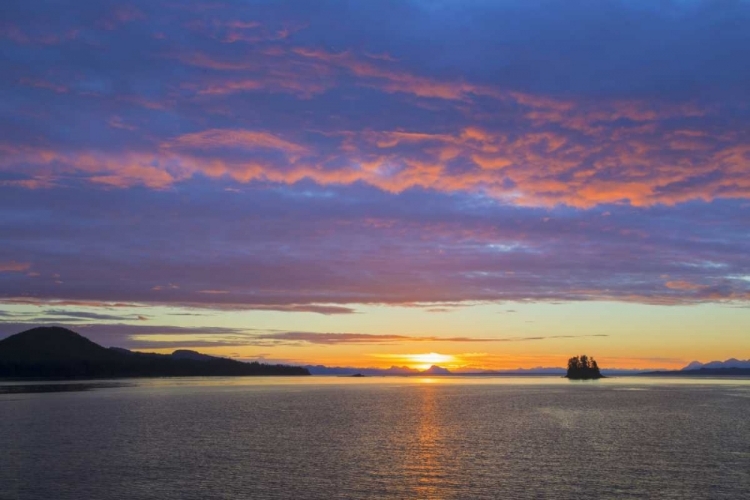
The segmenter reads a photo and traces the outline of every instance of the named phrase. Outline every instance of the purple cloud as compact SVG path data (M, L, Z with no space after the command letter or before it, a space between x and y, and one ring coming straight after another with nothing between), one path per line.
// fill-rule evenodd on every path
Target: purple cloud
M338 333L295 331L284 331L220 327L180 327L164 325L154 325L115 323L76 323L74 315L67 315L72 317L72 322L63 322L51 317L28 317L16 316L0 323L0 338L40 325L58 324L74 330L104 345L140 349L154 349L184 346L199 347L236 346L258 346L271 347L284 345L295 346L312 344L323 345L400 345L412 343L496 343L540 341L550 339L569 339L593 337L605 337L609 335L560 335L538 336L484 337L445 337L390 334ZM77 317L77 319L94 319L117 320L120 318L96 317ZM182 337L200 335L200 339ZM155 339L148 336L168 337Z
M378 38L369 28L373 12L361 5L344 21L334 3L320 8L331 14L323 21L299 1L273 7L235 2L205 12L196 4L137 2L127 8L113 2L73 6L53 20L57 4L49 5L45 16L19 2L8 3L2 43L9 54L3 91L12 96L3 133L0 185L36 188L65 185L83 179L99 188L142 186L164 190L194 178L229 179L238 184L268 182L293 185L307 178L321 185L365 183L391 193L421 188L444 192L482 193L507 203L537 206L561 204L582 207L624 202L642 206L750 196L745 73L722 55L749 51L750 39L731 22L718 37L696 48L695 40L715 32L707 18L749 19L750 9L740 4L673 6L669 13L611 2L593 14L579 5L553 4L555 24L534 30L541 21L519 1L497 6L455 6L477 24L470 32L490 31L478 53L491 53L479 67L472 58L459 57L455 48L478 45L473 37L446 45L441 60L425 40L435 34L458 37L448 11L425 12L421 3L407 3L389 13L413 20ZM631 23L644 27L637 40L656 40L688 25L690 36L668 40L674 68L658 65L615 36ZM552 33L573 28L590 37L591 47L560 47L559 38L543 36L531 44L514 29L500 30L485 20L525 22L526 31ZM550 76L548 81L535 81L518 68L554 60L530 73ZM331 27L360 23L350 39L341 39ZM695 58L721 70L695 74ZM522 41L528 62L508 50ZM613 30L590 31L589 16ZM559 85L551 75L564 71L569 88ZM554 54L562 51L570 61L560 67ZM669 80L678 87L666 95L660 87ZM611 60L622 61L623 68L611 67ZM610 76L590 79L591 72Z
M198 2L120 2L34 3L9 0L0 7L4 106L0 126L0 298L7 303L169 305L350 315L358 304L416 305L437 312L456 304L490 301L614 300L658 304L747 301L750 297L750 204L750 71L736 61L750 56L750 35L742 28L750 18L746 3L670 3L660 8L605 1L595 5L553 1L544 17L524 2L442 5L408 2L376 8L365 3L350 7L344 19L339 3L282 2L272 5L230 1L210 9ZM374 29L387 20L390 30Z

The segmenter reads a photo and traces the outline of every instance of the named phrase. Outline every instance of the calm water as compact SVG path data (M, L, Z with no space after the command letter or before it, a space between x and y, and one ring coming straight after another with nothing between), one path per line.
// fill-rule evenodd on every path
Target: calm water
M0 394L0 499L314 499L383 498L466 499L585 498L750 499L750 381L696 381L622 378L583 384L548 378L442 379L375 379L307 378L138 381L137 386L111 387L75 392Z

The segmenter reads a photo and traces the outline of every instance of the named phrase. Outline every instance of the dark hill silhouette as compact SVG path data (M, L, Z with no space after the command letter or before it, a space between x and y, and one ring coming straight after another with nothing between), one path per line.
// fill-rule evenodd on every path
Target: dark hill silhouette
M183 349L181 350L177 350L172 353L171 356L178 359L190 359L198 361L210 361L213 359L217 359L213 356L207 355L196 351Z
M580 356L576 356L569 359L566 378L573 380L586 380L603 378L603 376L600 372L597 362L592 358L588 358L585 354Z
M70 330L59 327L39 327L19 333L0 341L0 377L17 378L107 378L130 377L193 376L242 376L265 375L309 375L309 371L302 367L263 364L255 362L246 363L224 358L210 356L192 351L176 351L171 355L134 352L119 348L105 348Z
M64 360L72 362L85 361L108 361L116 358L114 353L73 331L59 327L39 327L8 337L0 342L0 361L14 361L20 363L44 363Z

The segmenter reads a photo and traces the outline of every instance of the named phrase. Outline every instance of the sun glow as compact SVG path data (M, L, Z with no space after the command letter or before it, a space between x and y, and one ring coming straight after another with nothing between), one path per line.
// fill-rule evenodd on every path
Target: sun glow
M404 355L405 360L409 361L409 366L421 370L425 370L430 368L431 366L455 362L456 358L452 355L448 355L431 352L432 353L420 354L414 354Z
M460 359L458 356L431 352L430 353L410 354L375 354L372 356L387 360L388 363L398 366L405 366L409 368L420 370L426 370L435 365L445 368L460 364Z

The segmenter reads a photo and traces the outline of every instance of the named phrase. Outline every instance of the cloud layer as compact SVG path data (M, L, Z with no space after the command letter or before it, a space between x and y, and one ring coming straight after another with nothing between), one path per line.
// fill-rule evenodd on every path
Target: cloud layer
M177 346L202 347L216 347L239 346L267 347L320 345L325 346L347 345L362 346L420 344L427 343L461 344L482 343L508 343L540 341L551 339L577 339L591 337L608 337L602 334L588 335L515 336L509 337L446 337L391 334L341 333L328 333L301 331L285 331L222 327L180 327L165 325L114 323L80 323L81 319L121 321L126 321L133 318L119 318L107 315L78 315L74 313L62 314L70 319L52 316L47 312L43 318L21 315L7 315L0 327L0 337L15 334L41 324L59 324L75 330L104 345L137 349L163 349Z
M304 2L215 4L151 2L80 4L49 3L43 10L13 0L4 4L0 43L6 54L2 86L6 99L2 128L0 185L47 188L81 180L102 188L141 186L164 190L193 178L228 179L240 184L262 181L293 185L306 178L320 185L368 184L394 194L418 187L445 193L482 193L508 203L535 206L567 205L581 207L623 202L641 206L750 196L749 72L735 62L750 57L750 39L743 27L750 18L750 8L743 2L666 2L653 7L620 2L549 2L544 14L519 2L481 4L408 2L386 6L376 14L370 6L325 2L314 10ZM389 30L374 30L374 20L389 23Z
M322 189L312 185L290 189L260 187L237 193L191 184L188 189L163 192L144 189L104 191L83 187L47 190L5 188L0 223L5 242L0 251L0 262L10 262L0 274L0 293L6 301L31 304L54 300L51 306L143 303L343 314L355 313L357 303L424 304L508 300L616 300L663 304L729 300L747 301L750 291L750 207L730 202L646 208L616 206L594 210L517 208L474 196L448 196L425 192L391 195L372 188Z
M389 3L299 2L27 2L8 0L0 7L0 35L3 103L0 120L0 296L6 303L63 304L159 304L327 314L354 314L358 304L421 305L439 314L446 302L611 300L669 304L750 299L750 69L739 62L750 58L750 8L746 2L675 2L565 1L532 8L528 2L401 2Z

